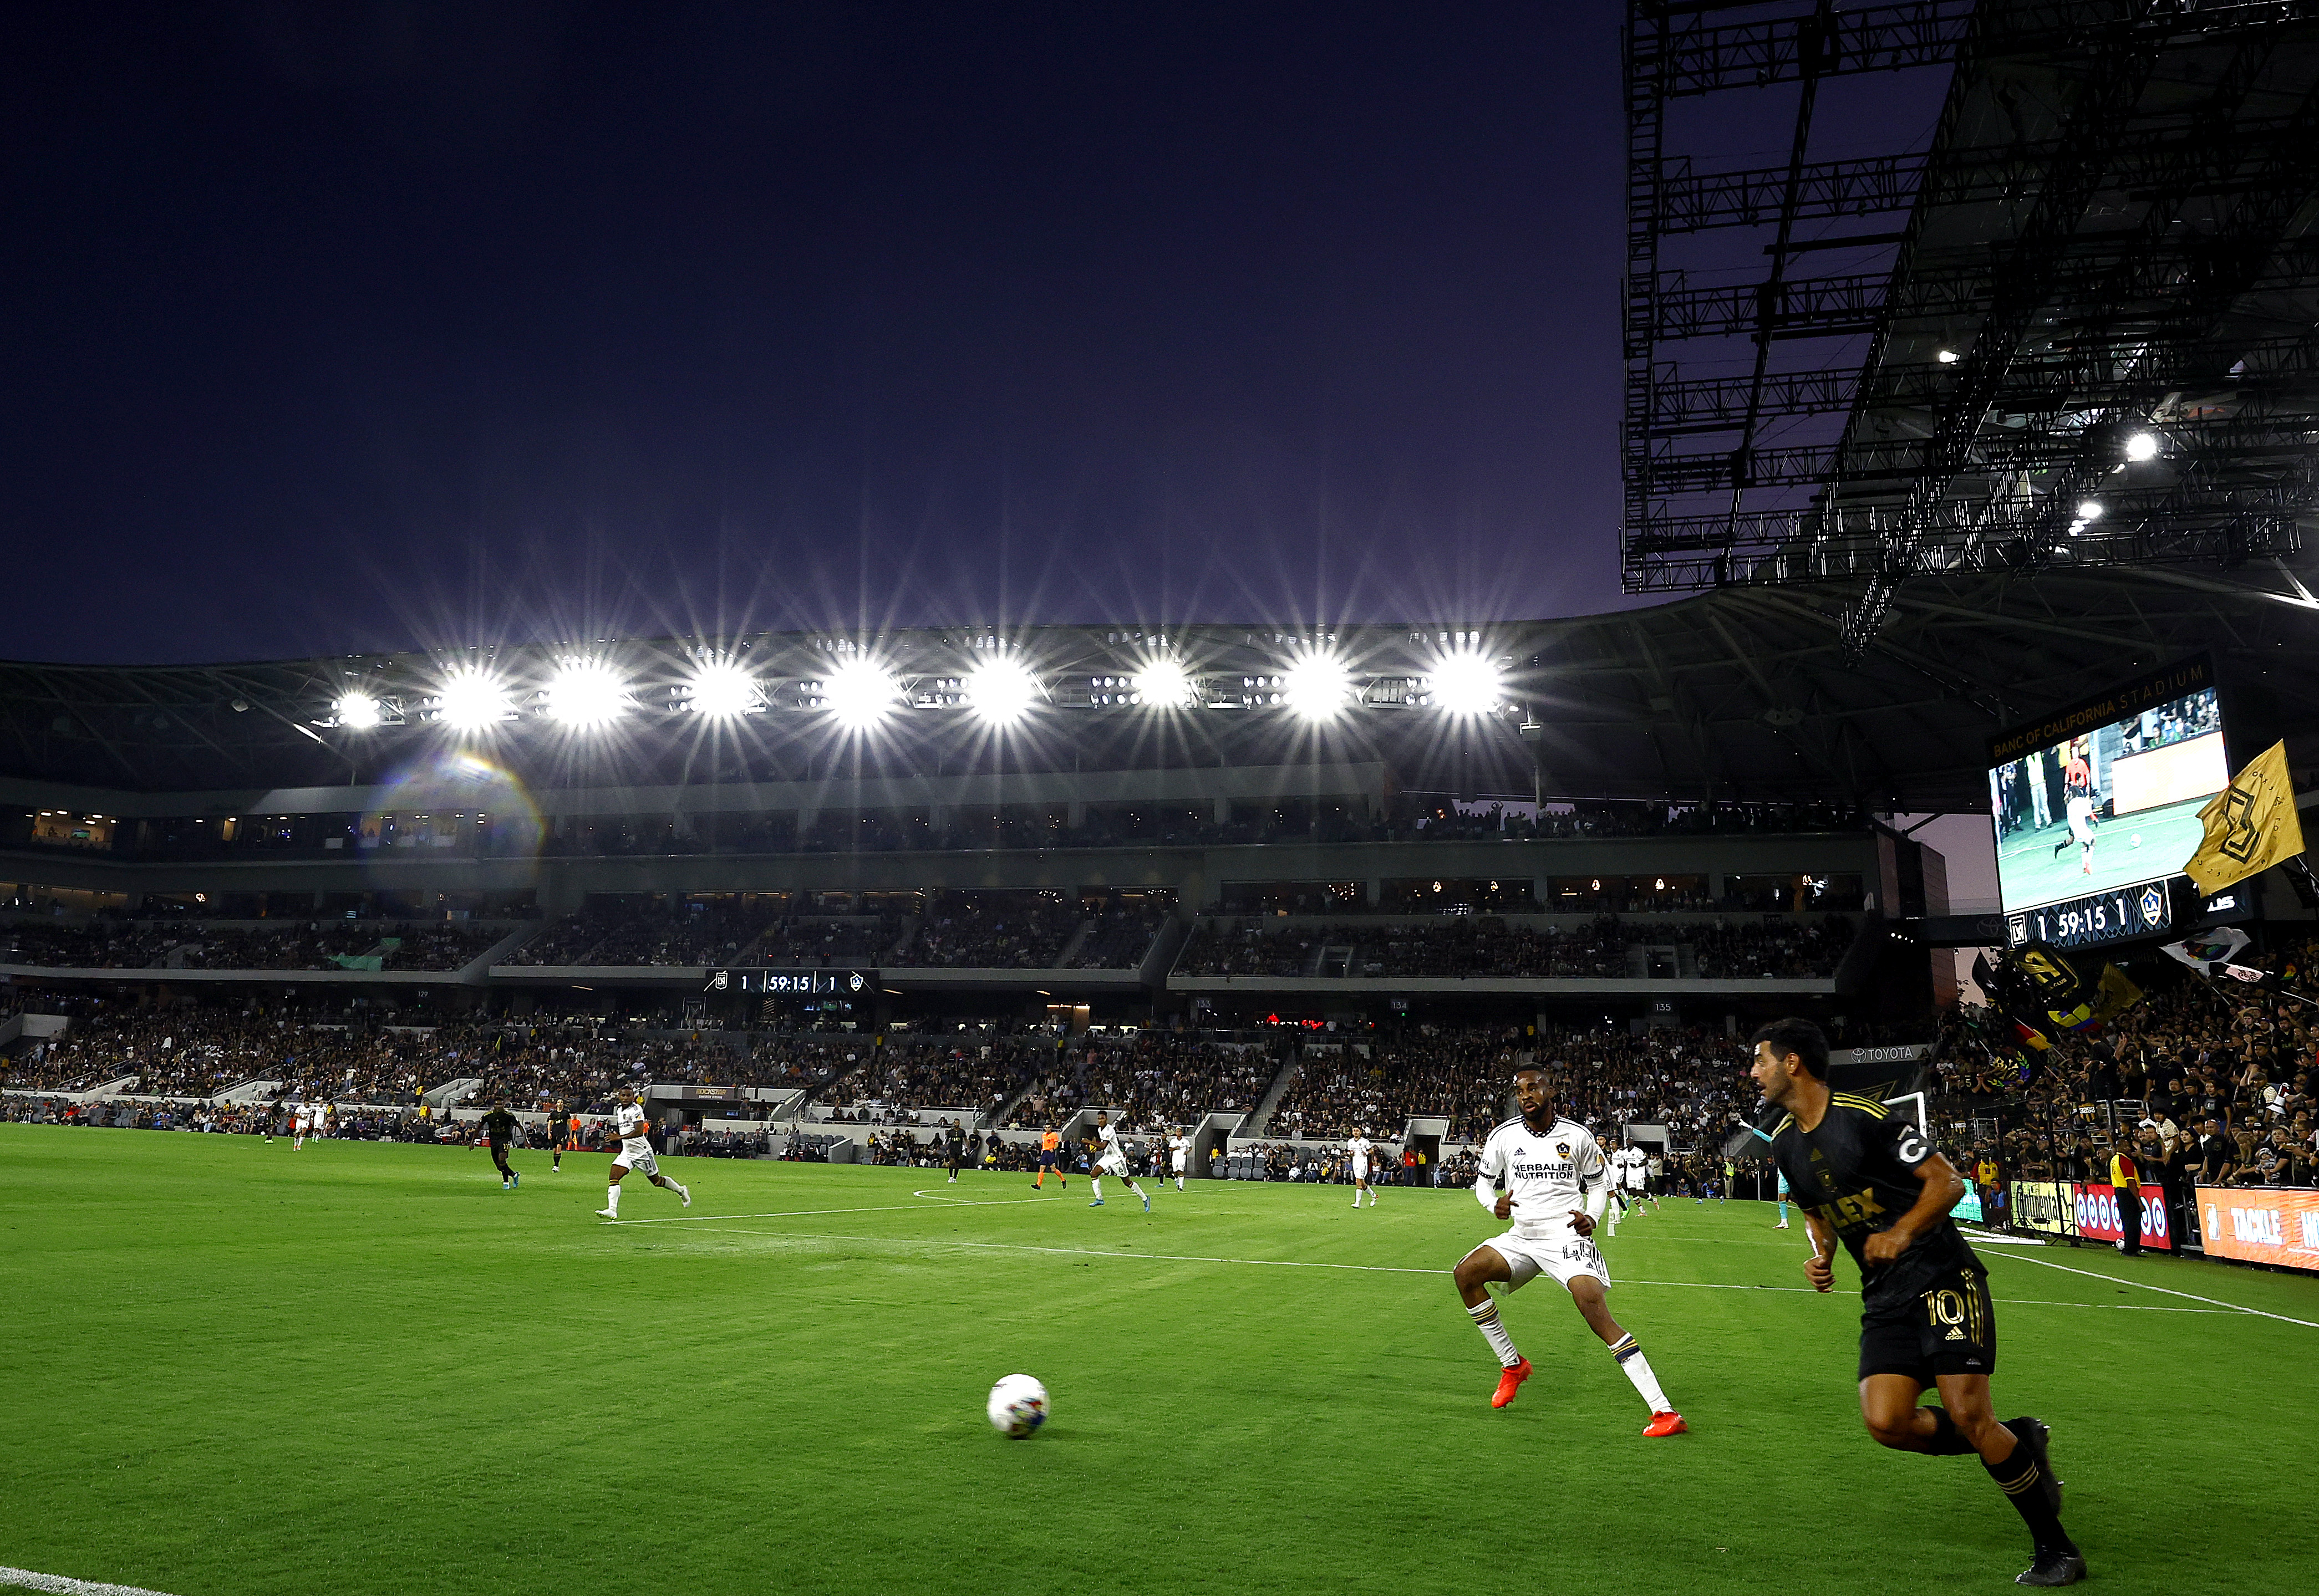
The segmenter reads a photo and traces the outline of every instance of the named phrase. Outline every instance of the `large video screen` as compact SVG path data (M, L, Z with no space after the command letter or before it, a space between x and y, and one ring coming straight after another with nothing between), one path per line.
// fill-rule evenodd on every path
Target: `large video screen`
M2155 906L2166 879L2179 872L2203 839L2198 810L2228 785L2230 772L2217 693L2202 661L1993 743L1991 751L2013 755L1992 763L1989 779L2001 903L2007 916L2037 921L2023 933L2063 942L2096 941L2161 929ZM2189 688L2170 697L2156 696L2173 685Z

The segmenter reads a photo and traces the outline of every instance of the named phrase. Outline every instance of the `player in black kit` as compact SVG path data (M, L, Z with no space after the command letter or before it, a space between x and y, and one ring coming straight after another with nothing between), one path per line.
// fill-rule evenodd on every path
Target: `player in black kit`
M495 1167L501 1175L503 1189L514 1190L520 1178L509 1161L510 1142L520 1123L501 1100L482 1117L481 1122Z
M2016 1582L2033 1586L2064 1585L2084 1577L2087 1564L2060 1522L2062 1491L2047 1456L2048 1428L2033 1417L1996 1421L1988 1383L1996 1360L1996 1327L1984 1268L1948 1215L1964 1188L1955 1171L1908 1122L1873 1100L1829 1090L1826 1035L1810 1021L1787 1018L1755 1032L1752 1072L1767 1103L1783 1110L1773 1128L1771 1153L1801 1207L1817 1251L1804 1268L1816 1291L1832 1288L1834 1247L1840 1239L1862 1271L1863 1315L1858 1371L1862 1415L1872 1436L1887 1447L1940 1455L1975 1453L2033 1533L2035 1562ZM1937 1387L1939 1404L1917 1405L1926 1385Z

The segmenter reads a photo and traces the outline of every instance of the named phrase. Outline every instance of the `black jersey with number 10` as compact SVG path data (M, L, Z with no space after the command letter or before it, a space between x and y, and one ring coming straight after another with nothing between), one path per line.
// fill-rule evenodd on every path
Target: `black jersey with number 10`
M1790 1114L1773 1130L1772 1155L1791 1186L1792 1196L1834 1231L1862 1270L1863 1303L1873 1307L1918 1294L1960 1267L1979 1267L1979 1261L1945 1213L1895 1259L1871 1267L1863 1257L1867 1237L1890 1228L1916 1204L1923 1189L1917 1172L1936 1152L1914 1125L1872 1100L1836 1092L1818 1127L1806 1133Z

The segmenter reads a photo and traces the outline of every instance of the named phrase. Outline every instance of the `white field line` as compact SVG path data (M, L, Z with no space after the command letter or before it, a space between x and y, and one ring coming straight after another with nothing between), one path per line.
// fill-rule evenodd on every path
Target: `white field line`
M624 1226L681 1224L699 1224L711 1221L801 1217L885 1212L929 1212L928 1204L922 1202L914 1204L731 1214L675 1215L659 1219L624 1219L604 1222ZM935 1199L940 1206L1014 1205L1034 1203L1053 1203L1059 1198L1036 1197L1030 1199Z
M2319 1322L2279 1314L2202 1295L2056 1263L2044 1259L2004 1253L1994 1256L2048 1267L2121 1286L2131 1286L2209 1304L2235 1312L2262 1317L2306 1328L2319 1329Z
M1351 1272L1380 1272L1448 1276L1455 1271L1444 1268L1340 1263L1312 1260L1279 1260L1200 1255L1177 1255L1024 1244L869 1236L824 1232L774 1232L725 1226L701 1226L702 1230L779 1240L824 1240L909 1248L943 1248L1158 1261L1175 1261L1267 1267L1313 1268ZM1629 1286L1809 1294L1811 1287L1636 1279L1622 1282ZM2231 1304L2215 1308L2178 1308L2136 1304L2082 1303L2029 1299L1994 1299L2004 1305L2031 1305L2223 1314L2231 1311Z
M47 1574L0 1565L0 1585L14 1586L54 1593L58 1596L159 1596L163 1594L140 1588L104 1582L86 1582L64 1576Z

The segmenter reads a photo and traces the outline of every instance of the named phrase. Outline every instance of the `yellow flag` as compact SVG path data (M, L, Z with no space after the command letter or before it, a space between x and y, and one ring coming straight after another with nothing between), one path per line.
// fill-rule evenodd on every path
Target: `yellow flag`
M2208 896L2305 851L2283 741L2265 752L2234 776L2227 788L2199 812L2206 834L2198 851L2184 867L2202 896Z

